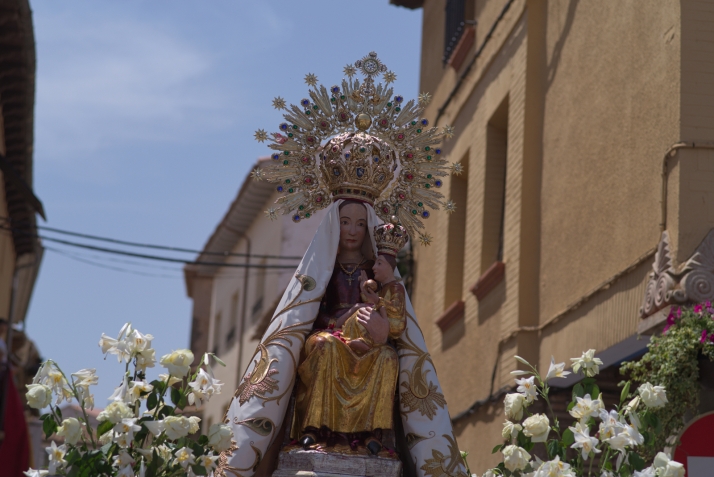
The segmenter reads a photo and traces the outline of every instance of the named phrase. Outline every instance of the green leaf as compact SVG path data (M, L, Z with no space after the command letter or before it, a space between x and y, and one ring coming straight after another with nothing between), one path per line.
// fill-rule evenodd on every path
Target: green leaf
M567 448L571 446L575 441L573 432L569 429L567 429L563 432L562 437L562 445Z
M494 454L500 451L503 446L504 445L498 445L493 448L491 453ZM204 437L206 436L201 436Z
M208 436L204 435L201 435L198 440L199 445L205 446L208 444L209 440Z
M159 418L163 418L167 416L172 415L174 412L174 407L168 405L164 405L159 411Z
M582 398L585 394L583 385L581 383L577 383L573 388L572 395L572 401L576 401L575 397L580 397Z
M644 459L636 453L633 452L629 454L629 462L634 470L636 471L640 471L645 467L645 463Z
M158 403L158 396L156 390L154 390L149 396L147 399L147 409L152 410L150 409L155 409Z
M58 427L57 422L53 419L45 419L43 423L43 430L47 438L48 438L55 433Z
M177 407L182 410L185 408L188 403L187 400L187 395L183 393L181 393L181 397L178 403L177 402Z
M559 454L560 448L560 444L557 440L553 439L554 440L549 440L546 445L547 450L549 459L551 459L555 458L555 456Z
M597 399L601 392L599 388L596 384L593 384L591 390L591 398L593 399Z
M171 390L171 401L172 401L174 405L178 406L179 402L180 402L182 393L181 393L179 389L172 387Z
M60 407L56 407L56 413L58 417L60 422L63 420L62 413Z
M97 431L97 435L100 436L107 432L114 427L114 424L110 421L108 420L103 422L98 426Z
M631 385L631 381L627 381L622 390L620 398L620 402L621 404L625 402L628 399Z
M193 470L194 474L199 475L207 475L207 471L206 471L205 467L204 467L200 465L196 464L191 466L192 470Z

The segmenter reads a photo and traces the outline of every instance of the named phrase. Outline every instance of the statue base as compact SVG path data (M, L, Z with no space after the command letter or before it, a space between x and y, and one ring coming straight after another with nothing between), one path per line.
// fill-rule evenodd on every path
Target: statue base
M280 452L277 470L273 472L272 477L350 477L354 476L367 477L401 477L402 463L396 455L391 455L385 451L376 456L368 455L367 451L362 447L353 450L348 447L337 449L338 446L325 449L305 450L297 446L293 446Z

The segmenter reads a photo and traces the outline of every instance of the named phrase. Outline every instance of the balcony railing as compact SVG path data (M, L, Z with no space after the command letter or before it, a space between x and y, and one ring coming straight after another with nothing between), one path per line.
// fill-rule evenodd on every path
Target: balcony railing
M446 0L445 15L446 19L445 24L445 32L444 51L442 60L445 65L448 62L464 32L466 24L465 21L465 0Z

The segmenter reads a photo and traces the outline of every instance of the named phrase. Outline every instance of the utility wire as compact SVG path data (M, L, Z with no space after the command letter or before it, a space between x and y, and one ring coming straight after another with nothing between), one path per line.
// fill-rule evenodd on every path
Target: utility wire
M46 226L36 225L36 228L60 234L82 238L135 247L196 254L222 256L226 257L230 256L258 258L299 260L303 257L295 256L268 255L262 254L251 254L227 252L222 252L204 251L185 248L152 244L141 243L82 233L65 230ZM9 218L0 216L0 220L9 222Z
M147 277L178 279L182 277L178 276L174 276L163 274L155 274L146 272L131 270L124 268L103 264L92 260L86 259L59 249L53 247L45 246L45 249L76 261L97 267L111 270L126 273Z
M172 263L179 263L187 265L195 265L239 268L256 268L279 269L296 269L297 265L254 264L238 263L205 262L201 261L190 261L182 259L137 253L85 244L59 239L37 234L33 234L20 231L25 235L30 236L44 240L73 247L126 256L151 260L162 261ZM10 228L0 226L3 230L14 230Z

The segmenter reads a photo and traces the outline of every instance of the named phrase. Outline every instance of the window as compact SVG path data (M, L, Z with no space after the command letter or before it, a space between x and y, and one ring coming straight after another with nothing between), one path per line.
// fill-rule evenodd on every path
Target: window
M450 307L454 302L462 300L464 271L464 261L467 208L468 204L467 199L469 168L469 153L467 152L460 161L464 169L462 175L451 175L450 198L456 205L456 210L448 216L448 237L447 260L446 268L447 272L444 304L444 308Z
M266 268L263 267L266 265L266 259L263 259L260 263L261 267L256 268L255 285L255 292L254 294L255 300L252 307L251 314L253 322L254 322L260 317L260 313L263 309L264 305L264 298L266 274Z
M486 272L495 262L503 262L504 252L505 195L506 187L508 129L508 97L506 97L499 106L490 119L487 127L486 144L486 162L484 196L483 233L481 264L481 273Z
M443 59L443 63L446 64L454 51L464 31L465 23L465 0L446 0L445 15L445 35Z
M467 30L469 25L475 25L475 10L476 4L475 0L446 0L445 13L445 27L444 50L442 60L444 65L447 64L454 53L462 37Z
M226 336L225 344L228 349L235 338L236 330L236 326L238 322L239 316L239 311L238 307L239 303L239 294L237 290L232 296L231 305L231 311L230 328Z
M220 346L222 330L222 319L221 314L219 311L215 316L214 324L213 337L213 348L212 352L216 355L219 355L220 351Z

